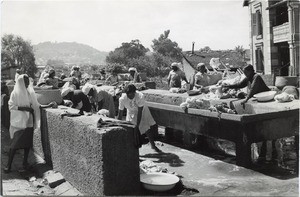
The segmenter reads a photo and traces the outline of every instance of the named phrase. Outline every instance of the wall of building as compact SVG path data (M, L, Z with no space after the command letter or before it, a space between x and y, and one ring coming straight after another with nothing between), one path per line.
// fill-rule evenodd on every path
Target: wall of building
M196 70L187 62L185 58L183 58L182 61L182 69L185 73L187 80L191 83L193 81L193 77L195 73Z
M271 44L272 40L269 12L269 11L265 9L269 6L269 2L264 0L254 0L249 3L249 8L250 36L250 44L251 58L251 62L254 66L256 70L257 63L256 60L256 55L255 50L260 47L263 53L263 56L264 74L271 74L272 70L272 66L271 68L272 63L276 63L276 61L272 59L271 55L271 51L273 46ZM258 36L254 35L253 28L253 14L255 14L257 10L259 10L261 14L262 18L262 36Z

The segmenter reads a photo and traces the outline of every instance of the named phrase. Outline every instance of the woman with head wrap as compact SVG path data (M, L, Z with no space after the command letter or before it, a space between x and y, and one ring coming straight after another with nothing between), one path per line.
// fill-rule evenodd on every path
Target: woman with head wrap
M115 118L115 108L114 103L113 96L107 92L96 87L88 83L83 86L82 90L85 95L90 96L92 103L93 104L96 106L96 111L98 111L102 109L105 109L109 111L109 117L114 118Z
M107 78L105 82L106 84L110 85L117 84L119 82L118 75L117 71L116 70L112 70L111 73Z
M81 78L81 72L78 70L80 69L79 66L74 66L73 65L72 70L70 74L70 77L74 77L78 79L80 82Z
M71 77L67 79L71 79L65 83L62 88L62 89L69 88L69 87L75 90L75 89L79 89L79 83L75 77Z
M133 67L130 67L128 71L129 71L130 75L129 76L129 80L132 81L134 82L132 83L139 83L141 81L138 71L137 73L137 69Z
M200 63L197 65L197 69L198 71L195 75L195 82L194 86L198 89L200 89L204 87L209 86L209 81L210 79L207 73L207 71L206 67L204 63Z
M28 164L27 162L29 151L32 146L33 137L33 133L34 129L38 128L40 124L40 107L44 107L42 108L53 106L54 103L50 103L49 105L45 105L41 106L38 102L34 91L32 86L32 82L26 74L24 74L19 76L10 97L9 103L9 109L11 113L10 124L10 137L12 140L10 147L8 163L4 170L6 173L10 172L13 158L17 149L24 149L24 154L23 167L26 168Z
M49 74L45 81L46 81L46 85L48 85L52 86L53 89L58 89L58 82L59 82L57 77L55 77L55 71L54 69L50 69L48 74Z
M268 91L270 90L263 80L261 76L259 74L255 73L253 66L249 64L243 70L246 77L241 81L235 84L231 85L223 85L223 87L234 89L247 87L249 88L248 93L246 99L239 104L244 105L251 97L252 99L253 95L258 93Z
M185 73L181 70L179 68L179 63L174 62L174 63L171 64L171 69L172 69L169 73L167 80L168 80L168 84L170 88L181 88L181 80L184 80L187 84L189 83L186 78Z
M90 102L88 98L82 91L83 90L74 90L73 88L67 87L63 89L62 88L61 94L64 100L69 100L72 102L72 106L70 107L74 108L79 109L79 114L84 114L83 111L87 112L91 112L92 107L91 106Z

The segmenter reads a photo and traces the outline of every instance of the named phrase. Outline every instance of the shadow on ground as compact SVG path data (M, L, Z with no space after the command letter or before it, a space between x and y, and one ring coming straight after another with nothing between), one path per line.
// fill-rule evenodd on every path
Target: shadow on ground
M184 162L184 161L179 158L179 156L173 153L157 152L159 153L154 153L142 155L139 157L144 158L153 158L158 159L152 162L159 163L167 163L171 166L174 167L178 167L183 166Z
M248 168L250 169L268 176L278 179L282 180L286 180L295 178L299 176L298 167L299 169L299 162L296 155L296 146L294 142L284 145L283 149L284 153L284 159L282 164L280 165L273 161L266 161L266 160L254 163ZM167 138L163 136L165 135L160 134L157 140L184 149L218 160L231 164L236 164L235 153L235 147L232 147L232 143L227 145L228 149L226 150L215 149L212 145L209 145L206 137L201 138L194 146L188 146L184 145L182 141L175 138ZM159 157L163 158L159 161L163 162L170 161L162 156ZM218 165L216 165L216 170L225 170L223 169L218 169ZM153 157L159 158L155 153ZM222 141L226 145L226 141ZM149 157L149 155L145 155L145 157ZM295 140L292 137L291 140Z

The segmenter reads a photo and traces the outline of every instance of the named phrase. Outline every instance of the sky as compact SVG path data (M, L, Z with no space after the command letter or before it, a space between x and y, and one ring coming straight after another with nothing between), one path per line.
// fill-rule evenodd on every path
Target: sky
M208 45L212 50L225 49L234 49L235 46L241 45L245 48L249 48L249 24L248 7L243 7L243 0L208 0L180 1L170 0L166 1L158 0L151 1L147 0L121 0L105 1L101 0L95 1L24 1L2 0L1 5L1 35L8 34L13 34L21 36L33 44L49 41L54 42L75 42L89 45L99 50L108 52L120 47L122 43L137 39L147 48L151 50L152 40L157 38L166 30L170 30L169 38L177 43L184 51L191 50L192 46L192 42L195 42L195 51Z

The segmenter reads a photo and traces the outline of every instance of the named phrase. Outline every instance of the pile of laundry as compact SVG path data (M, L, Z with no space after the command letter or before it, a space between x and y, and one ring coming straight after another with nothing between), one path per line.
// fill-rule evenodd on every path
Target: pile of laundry
M237 112L229 107L228 107L227 103L223 103L221 104L216 104L212 106L210 106L209 110L214 112L225 113L233 114L237 114Z
M210 104L209 100L197 98L193 97L195 98L187 98L185 102L181 103L180 106L183 110L186 110L187 108L204 109L209 109L210 105Z
M162 168L164 167L159 166L152 161L150 160L145 160L141 162L140 163L140 174L147 173L166 173L173 174L177 175L177 173L169 171L168 170L167 168Z

